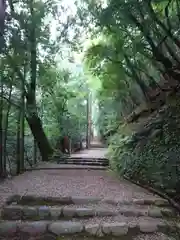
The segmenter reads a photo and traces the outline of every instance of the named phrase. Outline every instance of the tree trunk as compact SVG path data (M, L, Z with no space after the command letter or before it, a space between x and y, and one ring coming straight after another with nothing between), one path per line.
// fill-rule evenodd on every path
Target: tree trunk
M31 113L33 105L33 109L36 109L36 100L35 96L36 88L36 76L37 70L36 49L36 37L35 26L34 11L33 6L34 2L35 1L31 0L30 4L30 9L32 21L31 25L29 41L31 42L31 59L30 63L31 73L31 79L30 83L28 87L28 92L25 93L26 103L26 111L27 109L26 119L28 123L32 133L34 137L35 138L40 151L43 161L47 161L49 155L52 155L53 151L44 132L40 118L39 118L36 110L33 114ZM20 70L14 61L11 56L7 55L8 60L21 81L24 82L24 77Z
M180 81L180 74L176 72L175 73L173 69L173 64L169 58L165 57L163 53L157 48L153 40L147 32L147 31L144 30L144 27L130 12L129 16L134 23L135 23L138 28L142 33L146 39L150 46L151 47L154 58L163 65L166 71L171 80L171 76L174 80L179 81Z
M5 14L6 8L6 1L4 0L0 0L0 52L1 54L4 44L4 34L5 20L6 12Z
M27 67L26 60L25 58L24 65L24 81L21 81L21 98L20 121L20 171L21 173L24 172L25 166L25 149L24 144L25 128L25 83L27 72ZM26 49L26 46L25 47ZM25 56L26 58L26 55Z
M154 22L155 22L162 28L165 33L176 45L180 50L180 43L179 39L174 36L171 31L172 30L169 30L163 22L158 18L156 13L155 12L152 7L151 3L150 1L147 5L149 8L149 13L151 16Z
M137 19L132 13L129 13L129 16L131 20L135 23L138 28L144 36L146 40L150 46L152 50L152 53L154 57L157 61L161 62L166 69L168 69L172 68L172 62L166 57L162 54L156 46L153 40L150 36L148 32L144 28L144 27Z
M16 173L17 175L21 173L21 165L20 152L21 148L20 150L20 132L21 128L20 124L21 116L21 111L20 109L18 113L17 126L17 135L16 150Z
M177 15L179 20L179 25L180 23L180 5L179 0L176 0L177 11Z
M28 116L26 114L26 119L28 123L34 137L36 141L42 157L42 161L48 161L48 157L52 155L53 153L53 149L52 149L46 136L43 129L41 120L40 119L37 114L32 114L34 115Z
M6 144L7 140L8 124L9 114L11 107L10 101L11 101L12 88L12 84L11 83L8 99L8 105L5 118L4 123L3 130L4 128L3 141L3 147L4 145L3 150L3 168L5 172L6 170Z
M37 146L36 141L34 138L34 142L33 155L33 163L36 164L37 162Z
M180 60L178 59L178 55L177 57L173 50L169 45L167 41L164 41L164 44L172 58L174 60L179 64L180 64Z
M31 59L30 63L31 73L31 79L29 88L28 92L26 96L27 103L26 105L28 114L27 114L26 118L35 140L36 141L40 151L42 157L42 161L48 161L48 156L52 155L53 151L44 132L42 125L42 123L38 115L36 107L36 88L37 68L37 53L36 48L37 50L36 37L35 21L34 6L34 0L30 0L30 8L31 18L32 22L31 23L30 35L29 39L31 43Z
M25 125L24 127L25 124L24 119L25 121L25 116L24 101L24 93L22 93L22 107L20 115L20 171L21 173L24 172L24 129Z
M3 87L2 76L1 79L1 90L0 95L1 93L0 100L0 177L3 177L3 171L4 173L3 168L3 145L2 147L3 143Z
M31 96L34 102L36 102L36 87L37 69L37 54L36 33L35 22L34 5L34 0L30 0L30 5L31 21L31 26L29 39L31 44L31 57L30 61L31 77L29 93Z

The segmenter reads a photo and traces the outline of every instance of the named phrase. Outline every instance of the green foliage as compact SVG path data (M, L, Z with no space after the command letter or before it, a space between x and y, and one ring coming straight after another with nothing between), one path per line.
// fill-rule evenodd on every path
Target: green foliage
M116 171L121 175L122 175L126 172L129 167L128 165L132 164L131 163L131 158L132 156L131 149L127 147L128 142L129 140L129 136L125 136L121 135L119 132L115 134L109 139L109 148L108 155L112 169Z
M3 163L5 168L6 163L10 160L11 165L19 165L19 156L20 152L29 155L28 160L32 164L36 163L36 142L40 150L42 159L47 160L57 142L62 136L67 135L76 140L84 134L86 125L86 106L82 104L86 98L87 92L87 81L82 71L78 71L76 61L70 64L70 61L73 56L75 47L78 45L80 30L75 12L70 11L68 4L64 1L44 1L40 0L16 1L9 0L7 10L8 18L6 22L5 30L3 37L5 40L5 45L0 57L1 79L0 85L1 89L0 96L1 105L0 112L0 138L6 146L3 157L5 160L0 159L0 164ZM0 176L2 172L2 166L0 166ZM62 19L58 16L64 16ZM24 118L27 120L24 124ZM7 134L7 142L5 140ZM22 145L20 151L19 146ZM25 150L22 149L25 145Z
M118 120L116 121L121 121L143 102L149 103L151 99L150 91L155 88L158 89L158 83L163 80L162 73L166 72L169 78L179 81L179 74L174 74L172 69L171 73L167 70L173 66L179 68L180 58L179 60L180 43L178 31L179 19L179 6L178 1L156 1L122 0L118 1L112 0L106 2L106 4L98 1L87 1L84 9L84 13L89 13L89 18L94 24L94 30L92 33L92 43L85 52L85 62L89 70L92 74L100 79L101 83L100 95L98 98L101 102L101 120L104 111L104 118L107 119L109 109L106 105L107 98L111 103ZM105 121L101 121L102 125L100 128L108 128L108 124L104 124ZM111 120L112 109L108 116ZM97 38L94 38L94 32L96 32ZM102 104L102 96L104 100L104 104ZM119 108L115 107L119 104ZM175 9L174 13L172 9Z

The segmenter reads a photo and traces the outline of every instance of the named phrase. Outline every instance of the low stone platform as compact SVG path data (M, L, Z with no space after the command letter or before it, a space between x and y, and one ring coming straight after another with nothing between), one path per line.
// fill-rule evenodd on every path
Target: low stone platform
M62 170L60 169L65 170L107 170L107 167L103 166L86 165L67 164L48 163L48 162L46 163L40 163L36 166L34 168L30 167L26 169L26 171L41 170L59 170L57 169Z
M14 195L8 198L1 212L0 229L0 237L7 236L12 236L26 234L32 236L53 234L53 236L71 235L78 234L79 236L94 237L124 237L127 239L137 236L139 234L146 233L150 234L158 232L172 234L180 230L180 223L171 220L170 217L177 217L176 212L171 208L166 200L160 198L146 199L133 199L129 201L116 200L108 198L84 197L71 196L61 197L53 197L29 195Z
M44 221L22 222L8 221L0 221L0 236L15 236L19 233L25 233L32 236L36 236L38 235L52 233L56 236L69 235L79 234L85 236L97 236L95 237L111 236L120 237L118 236L130 237L135 236L142 233L149 233L147 234L158 232L167 233L171 233L176 232L180 230L179 224L170 224L163 222L153 222L143 221L137 224L123 222L119 222L98 224L83 224L79 222L71 221L58 221L54 222Z

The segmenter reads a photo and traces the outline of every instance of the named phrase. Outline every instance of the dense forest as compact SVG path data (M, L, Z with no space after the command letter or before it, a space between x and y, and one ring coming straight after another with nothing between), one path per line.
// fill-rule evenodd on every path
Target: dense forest
M179 155L180 135L179 89L180 73L180 0L120 0L94 1L90 0L68 1L50 1L34 0L18 1L8 0L5 7L5 1L1 0L1 7L0 66L1 70L0 121L0 142L1 150L0 163L1 177L14 169L18 173L22 172L27 164L31 165L41 160L47 162L56 150L57 143L62 136L69 135L74 143L85 137L87 121L86 116L86 100L91 87L98 105L98 115L96 120L101 138L109 147L109 156L111 168L127 178L152 186L157 189L162 190L177 200L179 196L178 186L180 181Z
M62 2L62 5L58 6L58 1L12 1L6 2L6 9L4 23L1 21L1 56L0 60L1 68L1 85L0 130L1 134L0 143L1 149L0 162L1 176L23 172L26 167L31 166L38 161L48 161L49 159L59 147L63 136L70 136L72 145L85 137L86 129L86 101L88 94L88 88L87 79L83 73L82 66L77 63L73 63L73 57L74 51L70 49L77 47L70 42L78 41L78 32L73 25L76 21L74 14L69 11L69 6ZM59 15L65 15L64 19L59 19Z

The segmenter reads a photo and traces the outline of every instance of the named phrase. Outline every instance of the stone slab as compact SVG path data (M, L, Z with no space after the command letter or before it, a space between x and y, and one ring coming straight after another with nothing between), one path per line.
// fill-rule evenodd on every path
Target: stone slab
M76 208L72 207L64 207L62 211L64 217L72 217L76 216Z
M158 224L156 223L145 221L144 222L140 222L139 225L140 231L143 233L151 233L159 231L158 230Z
M76 216L81 217L91 217L95 216L95 210L88 208L90 209L86 208L80 208L76 209Z
M90 235L95 236L102 237L103 235L101 228L102 227L98 224L89 224L85 226L85 231Z
M83 230L83 226L82 224L78 222L64 221L59 221L57 222L51 223L48 228L49 231L57 235L58 236L60 236L62 234L70 234L81 233Z
M11 205L13 206L8 206L4 207L1 214L2 214L1 217L2 215L2 219L7 220L18 220L22 218L23 213L22 209L23 211L23 207L19 206L15 206Z
M50 222L42 221L35 221L33 222L24 222L18 223L18 227L20 232L30 234L28 235L35 236L41 234L43 234L47 232L48 223Z
M106 234L108 235L111 234L114 236L124 236L128 234L128 224L124 223L121 223L117 222L115 223L104 223L102 227L102 231Z
M46 220L50 218L50 208L47 206L42 206L38 208L38 216L40 220Z
M28 207L24 207L22 211L23 211L23 219L28 219L26 220L31 219L33 220L38 217L38 211L36 207L30 207L26 206Z
M62 209L62 207L51 207L50 210L50 215L52 220L57 220L61 217L63 216Z
M0 222L0 236L11 236L15 235L15 234L17 230L17 223L14 221L2 221L4 222Z

